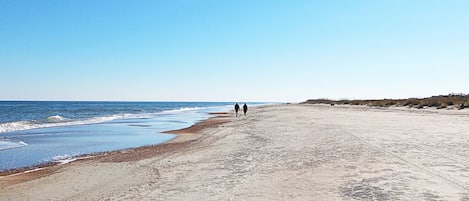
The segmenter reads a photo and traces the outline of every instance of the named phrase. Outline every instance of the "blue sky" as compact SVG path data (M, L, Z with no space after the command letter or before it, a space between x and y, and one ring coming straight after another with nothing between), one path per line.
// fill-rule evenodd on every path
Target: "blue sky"
M287 1L262 0L218 1L212 0L194 1L130 1L60 0L42 1L0 0L0 100L62 100L213 101L301 101L311 98L393 98L420 97L457 92L469 93L469 1L395 0L371 1L329 0Z

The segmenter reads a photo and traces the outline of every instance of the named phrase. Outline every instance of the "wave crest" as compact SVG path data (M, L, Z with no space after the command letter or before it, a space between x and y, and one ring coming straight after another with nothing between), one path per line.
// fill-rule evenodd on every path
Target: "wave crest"
M200 110L212 108L213 107L180 107L182 108L172 110L168 110L155 113L137 114L117 114L108 116L94 117L87 119L71 119L63 117L59 115L50 116L44 119L40 120L19 121L15 122L0 123L0 133L17 131L52 127L65 126L80 125L101 123L118 119L135 118L146 118L153 115L158 114L174 114L186 112L190 112Z
M0 123L0 133L17 131L34 129L39 128L43 128L63 126L82 125L99 123L113 120L117 119L128 118L132 118L133 115L125 114L120 115L113 115L109 116L97 117L87 119L83 119L71 120L57 115L46 118L46 121L38 121L34 120L28 121L21 121L4 123Z
M178 109L170 110L163 111L160 113L178 113L183 112L194 111L204 109L211 108L209 107L182 107Z
M59 122L67 120L67 118L57 115L52 116L48 117L45 119L49 122Z
M10 149L17 148L25 146L29 145L25 143L26 142L20 141L16 141L4 140L0 139L0 150Z

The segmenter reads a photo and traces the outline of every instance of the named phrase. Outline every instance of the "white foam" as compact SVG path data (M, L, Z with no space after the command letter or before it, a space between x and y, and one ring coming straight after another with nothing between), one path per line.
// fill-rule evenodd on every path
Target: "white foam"
M0 123L0 133L16 131L53 127L66 126L81 125L101 123L118 119L135 118L146 118L151 117L156 114L174 114L195 111L214 108L219 108L219 106L215 106L211 107L182 107L178 109L162 111L157 113L135 114L118 114L107 116L95 117L93 118L76 120L70 119L57 115L51 116L47 118L45 122L35 121L37 120L27 121L20 121L14 122Z
M45 119L48 121L51 122L59 122L67 120L68 119L58 115L53 115L55 116L51 116Z
M118 114L114 115L108 116L89 118L91 119L78 120L72 121L63 117L59 116L52 116L47 118L47 120L55 120L53 121L49 121L46 123L41 123L37 121L21 121L4 123L0 123L0 133L24 130L27 130L39 128L43 128L63 126L82 125L89 124L93 124L100 123L117 119L130 118L138 118L145 117L144 115L126 114Z
M64 155L59 155L55 156L51 159L53 159L53 161L57 161L71 158L73 156L66 154Z
M57 162L61 164L65 164L71 162L75 160L71 155L65 154L63 155L58 155L53 157L52 160L53 161Z
M170 110L166 110L161 112L161 113L166 114L170 114L186 112L196 111L201 110L213 108L217 108L217 106L212 106L214 107L182 107L178 109Z
M178 113L191 111L195 111L205 109L211 108L209 107L182 107L182 108L171 110L162 111L161 113Z
M27 144L25 142L21 141L16 141L4 140L0 140L0 150L10 149L17 148L25 146L27 146Z
M16 122L1 123L0 126L0 133L5 132L7 132L19 130L24 130L34 128L34 126L32 126L32 122L30 121L18 121Z
M61 165L65 164L78 160L82 159L91 158L95 156L76 157L66 154L64 155L58 155L53 157L52 161L59 163Z

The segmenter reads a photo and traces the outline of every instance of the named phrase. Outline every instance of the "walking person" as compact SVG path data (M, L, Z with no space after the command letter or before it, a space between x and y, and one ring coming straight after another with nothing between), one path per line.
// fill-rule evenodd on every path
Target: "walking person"
M248 109L248 105L247 107L246 103L244 103L243 108L244 115L245 117Z
M238 112L240 108L240 107L237 102L234 107L235 108L236 116L237 118L238 116Z

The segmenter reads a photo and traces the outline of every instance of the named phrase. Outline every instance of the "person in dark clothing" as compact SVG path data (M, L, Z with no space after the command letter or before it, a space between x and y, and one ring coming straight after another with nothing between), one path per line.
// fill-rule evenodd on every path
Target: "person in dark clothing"
M235 108L236 116L237 117L238 116L238 112L240 108L240 107L237 102L234 107Z
M248 105L247 107L246 103L244 103L243 108L244 115L245 117L248 109Z

